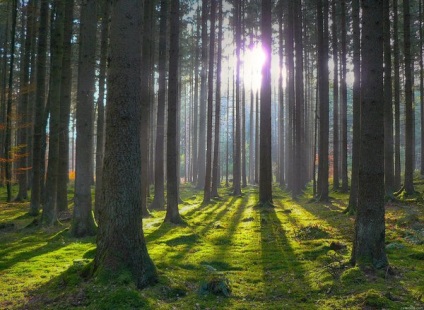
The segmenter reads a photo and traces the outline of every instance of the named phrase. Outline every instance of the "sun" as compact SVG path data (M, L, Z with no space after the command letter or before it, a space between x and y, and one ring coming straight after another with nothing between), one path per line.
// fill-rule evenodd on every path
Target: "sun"
M262 74L262 68L264 64L266 56L264 50L260 44L256 44L250 48L246 49L244 53L243 60L243 65L244 65L242 73L243 80L245 88L250 90L255 91L259 90L261 86Z

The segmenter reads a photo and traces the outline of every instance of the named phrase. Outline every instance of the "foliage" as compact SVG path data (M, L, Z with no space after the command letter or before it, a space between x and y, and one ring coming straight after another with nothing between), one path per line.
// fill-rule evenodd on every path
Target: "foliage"
M304 196L295 201L290 198L290 194L274 188L273 207L257 207L257 187L247 187L242 197L229 196L230 189L220 188L221 199L203 205L201 193L186 184L180 188L184 203L179 206L187 225L182 227L163 223L164 211L152 212L152 217L142 220L149 252L158 269L160 277L158 284L141 291L137 290L127 271L123 270L113 278L89 278L95 251L95 238L72 239L68 231L68 223L48 229L41 229L31 224L34 218L26 215L28 204L0 204L0 227L8 227L0 230L0 308L7 309L43 309L184 309L399 309L408 307L423 308L422 289L424 285L423 249L421 244L412 243L408 238L411 228L423 223L423 205L407 202L391 203L387 205L387 243L403 244L403 249L389 249L388 254L394 273L363 271L349 265L353 228L353 217L343 214L348 196L334 191L328 204L311 202L311 194L307 191Z

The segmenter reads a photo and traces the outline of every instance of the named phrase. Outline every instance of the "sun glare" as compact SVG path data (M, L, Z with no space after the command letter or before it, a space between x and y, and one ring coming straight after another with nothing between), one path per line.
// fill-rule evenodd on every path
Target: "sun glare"
M243 61L244 65L243 78L244 84L247 89L251 89L255 91L259 89L261 85L262 74L261 73L266 57L261 45L256 45L251 48L248 48L245 52Z

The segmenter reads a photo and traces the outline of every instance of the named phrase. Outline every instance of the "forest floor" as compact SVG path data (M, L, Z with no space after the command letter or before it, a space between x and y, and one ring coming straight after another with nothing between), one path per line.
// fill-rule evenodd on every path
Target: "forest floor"
M149 252L158 269L160 279L158 284L140 291L132 284L130 275L124 274L109 282L84 278L86 267L95 256L95 238L74 239L69 236L69 221L48 230L32 225L34 218L27 215L28 203L0 204L0 309L218 309L424 309L424 202L420 195L412 199L386 204L386 248L393 272L368 270L362 271L349 265L353 232L354 217L343 213L348 199L348 194L332 192L330 203L313 202L309 193L294 202L289 194L275 187L273 207L257 207L257 187L246 187L242 197L231 196L228 188L221 188L221 198L207 205L202 204L202 192L182 185L181 192L184 203L179 207L187 226L163 225L164 211L153 212L152 217L142 221ZM424 182L416 185L421 194L424 190ZM0 192L0 201L4 201L4 192ZM210 293L211 288L217 295Z

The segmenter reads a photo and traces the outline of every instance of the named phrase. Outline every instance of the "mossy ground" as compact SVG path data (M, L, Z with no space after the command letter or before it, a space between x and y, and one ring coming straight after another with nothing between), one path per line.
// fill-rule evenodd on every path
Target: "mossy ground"
M0 204L0 309L257 309L424 309L424 276L424 206L421 198L387 204L387 233L388 256L395 275L388 272L362 271L349 265L354 218L343 213L348 198L346 194L332 192L330 203L314 203L308 193L296 201L280 189L274 188L274 207L257 207L257 187L244 188L242 197L231 196L229 189L221 188L221 198L207 205L202 205L202 193L188 186L181 186L182 198L186 202L179 207L187 226L163 225L164 211L156 212L143 222L149 252L158 269L160 277L158 284L140 291L132 284L131 275L124 273L112 281L88 278L90 263L95 254L95 238L75 239L70 237L68 221L50 229L42 229L30 224L34 219L27 215L28 203ZM231 287L230 297L207 294L200 288L210 277L227 279ZM422 193L423 185L417 183L417 189Z

